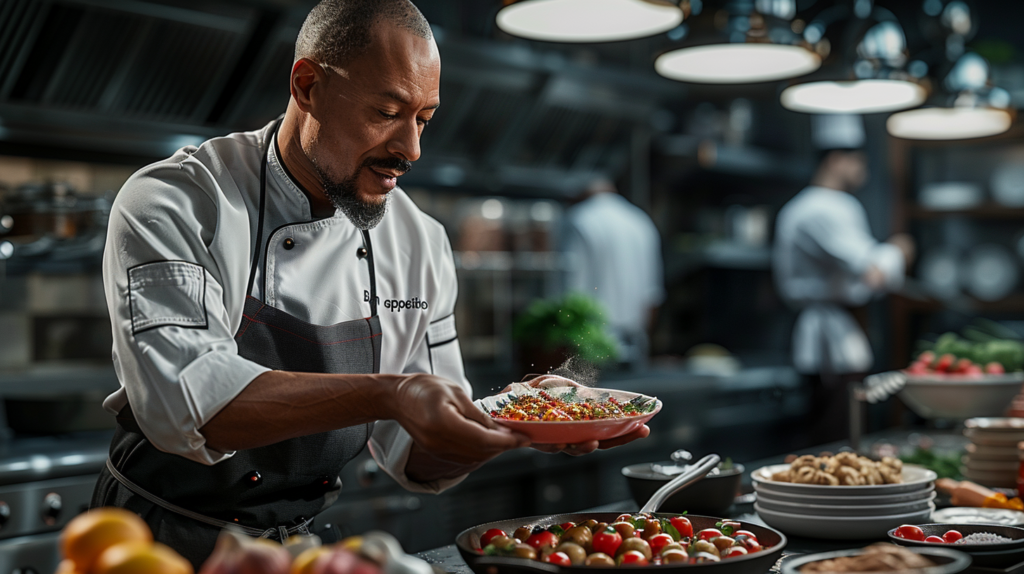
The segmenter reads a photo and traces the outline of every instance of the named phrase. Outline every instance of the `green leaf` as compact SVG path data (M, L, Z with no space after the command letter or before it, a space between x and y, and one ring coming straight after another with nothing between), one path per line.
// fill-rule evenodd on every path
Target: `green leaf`
M670 535L674 541L680 541L682 537L678 530L674 527L668 519L661 519L661 524L663 532Z
M548 530L560 538L565 534L565 530L559 525L554 525L550 527L549 526Z
M483 548L484 554L490 556L497 556L501 554L498 549L494 544L489 544Z
M736 530L730 525L723 522L717 522L715 526L726 536L731 536Z

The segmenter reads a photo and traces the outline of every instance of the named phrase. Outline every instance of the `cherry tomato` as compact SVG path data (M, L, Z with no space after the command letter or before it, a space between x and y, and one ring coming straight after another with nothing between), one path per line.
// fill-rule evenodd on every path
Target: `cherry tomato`
M576 524L572 522L567 522L559 525L562 529L563 531L567 531L576 526Z
M959 532L955 530L949 530L942 537L945 542L950 544L955 542L963 538L963 535Z
M933 536L927 536L924 541L924 542L931 543L940 543L944 544L946 540L943 540L943 538L937 536L931 535Z
M760 552L762 548L758 541L745 537L737 540L738 545L744 548L749 553Z
M681 516L671 517L670 520L671 525L676 528L682 539L693 537L693 528L691 522L685 517Z
M912 525L901 525L897 530L898 536L907 540L922 541L926 540L923 532L919 527Z
M571 561L567 554L560 552L554 552L542 558L542 561L560 566L571 566Z
M655 535L648 539L651 549L654 554L660 554L661 549L666 545L675 542L671 535L663 533Z
M717 537L723 536L723 534L719 529L712 528L700 530L697 534L698 539L703 540L710 540Z
M490 529L480 536L481 547L486 546L491 543L492 539L498 536L508 536L503 530L497 529Z
M635 550L630 550L619 556L617 561L620 566L625 565L644 566L648 565L648 561L644 554Z
M748 551L744 548L740 546L734 546L729 548L720 555L724 558L727 558L744 555L748 554Z
M592 548L595 553L600 552L610 556L614 556L619 547L622 543L622 537L615 529L609 526L604 529L604 531L594 534L592 542Z
M623 514L618 516L614 522L625 522L632 523L633 521L633 517L629 514Z
M935 366L935 370L938 372L948 372L953 366L956 359L954 355L948 353L941 356Z
M991 362L985 365L985 372L991 374L1004 374L1005 370L1004 366L1000 363L996 362Z
M551 532L547 531L543 531L532 535L524 542L527 544L538 550L545 546L549 546L554 547L558 545L560 541L558 536Z
M923 351L918 357L917 361L930 364L934 361L936 357L933 351Z
M759 541L758 540L755 534L747 530L736 530L732 536L733 538L737 538L739 536L746 536L751 539L755 541Z

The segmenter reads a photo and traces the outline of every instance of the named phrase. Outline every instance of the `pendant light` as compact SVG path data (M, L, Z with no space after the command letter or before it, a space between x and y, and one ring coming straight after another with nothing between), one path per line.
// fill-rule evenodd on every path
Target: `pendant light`
M817 70L821 64L821 57L810 43L806 42L794 31L793 20L796 14L796 0L732 0L723 11L705 17L721 20L722 15L726 16L722 31L697 39L695 44L664 53L656 59L655 69L662 76L679 81L714 84L735 84L773 81L801 76Z
M989 80L989 70L987 62L979 54L967 53L959 58L943 82L943 90L936 95L939 105L894 114L887 121L887 129L890 135L906 139L935 140L950 140L986 137L1003 133L1009 129L1013 121L1013 116L1008 110L1011 99L1009 93L1004 89L992 86Z
M534 40L553 42L584 43L617 41L635 39L662 33L677 27L683 22L684 14L678 3L665 0L521 0L501 8L496 17L496 24L501 30L512 35Z
M928 92L923 82L905 70L908 58L905 37L901 26L892 13L857 0L852 11L841 5L825 13L805 29L805 37L809 35L813 39L823 34L828 26L836 22L846 22L843 32L847 38L857 36L857 30L865 30L858 40L846 44L853 47L838 51L836 64L811 81L791 85L782 92L779 100L786 109L806 113L882 113L917 107L926 100Z

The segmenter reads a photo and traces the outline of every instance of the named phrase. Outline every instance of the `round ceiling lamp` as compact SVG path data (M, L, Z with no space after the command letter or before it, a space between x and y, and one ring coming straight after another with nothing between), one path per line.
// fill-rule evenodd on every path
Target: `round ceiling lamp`
M822 59L815 53L801 46L766 44L713 44L675 50L659 56L655 63L655 70L664 77L685 82L731 84L775 81L804 75L819 69Z
M853 113L863 114L890 112L920 106L925 100L928 94L919 84L903 80L881 79L868 79L852 81L821 81L799 84L786 88L781 94L780 99L783 106L793 111L816 114Z
M528 39L552 42L584 43L629 40L658 34L675 28L682 23L684 15L679 6L664 0L522 0L502 8L495 18L499 28L507 33Z
M717 84L735 84L765 82L793 78L813 72L820 67L822 60L811 44L803 40L794 30L800 28L792 22L796 14L796 0L734 0L727 3L725 10L708 14L704 17L719 20L724 13L729 16L723 24L714 24L721 30L698 39L695 45L683 47L665 53L656 58L655 69L660 75L675 80L694 83Z
M933 107L905 111L890 116L886 124L887 130L892 136L906 139L927 140L953 140L986 137L1006 132L1012 126L1012 117L1008 111L988 108L943 108Z
M889 12L876 9L879 13L866 10L862 13L842 14L835 12L830 15L834 22L845 22L848 27L861 26L866 28L862 36L842 54L846 63L819 78L787 87L780 96L781 104L792 111L815 114L860 114L893 112L919 106L926 101L928 94L921 81L904 70L908 59L905 36L898 22ZM830 22L816 21L807 26L804 33L818 39L822 36ZM869 17L875 18L875 23L870 25Z

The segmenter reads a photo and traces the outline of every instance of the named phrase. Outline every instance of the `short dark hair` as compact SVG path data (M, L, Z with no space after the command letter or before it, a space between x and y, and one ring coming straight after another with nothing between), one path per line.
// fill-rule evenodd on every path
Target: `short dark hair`
M322 0L311 11L305 20L297 38L294 62L306 57L319 63L336 66L344 66L353 59L361 55L371 46L373 26L383 21L405 28L425 39L433 38L429 24L417 7L408 0Z

